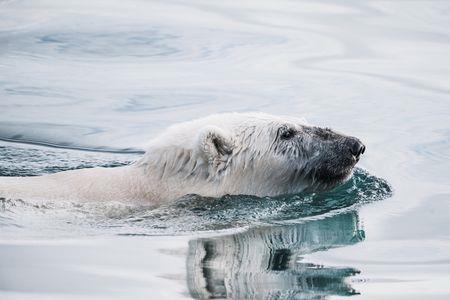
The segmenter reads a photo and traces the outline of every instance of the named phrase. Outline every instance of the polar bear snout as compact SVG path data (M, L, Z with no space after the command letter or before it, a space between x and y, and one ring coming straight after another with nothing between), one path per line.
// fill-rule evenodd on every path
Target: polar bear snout
M349 152L358 160L361 155L365 152L365 145L358 139L354 137L348 137L346 142Z

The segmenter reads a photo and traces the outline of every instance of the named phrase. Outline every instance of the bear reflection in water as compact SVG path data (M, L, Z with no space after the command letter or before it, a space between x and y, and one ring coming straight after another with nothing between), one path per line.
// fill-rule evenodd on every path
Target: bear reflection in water
M323 219L309 221L299 224L274 227L254 228L247 231L231 235L191 240L189 244L189 253L187 261L187 276L189 292L193 298L202 299L215 299L219 298L240 299L322 299L332 295L348 296L358 294L344 279L360 272L352 267L327 267L302 262L302 255L331 248L354 244L364 239L364 231L359 228L358 217L355 212L350 212Z

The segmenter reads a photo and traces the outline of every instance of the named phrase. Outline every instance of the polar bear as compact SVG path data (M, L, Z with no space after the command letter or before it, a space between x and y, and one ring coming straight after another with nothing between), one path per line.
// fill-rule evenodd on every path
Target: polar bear
M345 181L351 174L353 168L366 148L359 139L338 133L330 129L311 126L299 118L258 113L226 113L213 115L203 118L171 126L151 141L142 157L131 165L111 168L94 168L66 171L49 175L34 177L0 177L0 197L27 199L83 201L104 201L113 200L156 204L176 199L188 194L197 194L202 196L217 197L228 194L242 194L260 196L272 196L302 192L328 190Z

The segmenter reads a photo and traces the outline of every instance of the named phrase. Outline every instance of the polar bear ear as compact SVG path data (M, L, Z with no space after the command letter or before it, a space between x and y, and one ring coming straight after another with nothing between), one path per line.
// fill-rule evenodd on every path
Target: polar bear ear
M215 126L207 126L202 128L198 135L196 147L196 151L209 166L212 169L213 173L219 173L224 170L225 170L229 163L231 155L233 151L234 146L233 145L231 136L223 130Z

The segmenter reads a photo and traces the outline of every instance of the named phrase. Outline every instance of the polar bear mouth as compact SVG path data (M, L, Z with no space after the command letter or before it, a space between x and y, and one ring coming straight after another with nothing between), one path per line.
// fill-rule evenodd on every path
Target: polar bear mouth
M347 181L351 176L356 162L342 168L338 168L327 165L322 166L312 172L310 180L311 180L311 187L306 190L313 191L324 191L332 189L337 186Z

